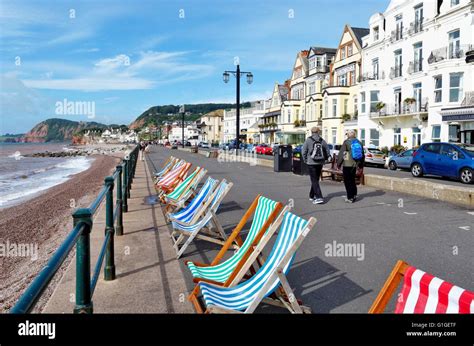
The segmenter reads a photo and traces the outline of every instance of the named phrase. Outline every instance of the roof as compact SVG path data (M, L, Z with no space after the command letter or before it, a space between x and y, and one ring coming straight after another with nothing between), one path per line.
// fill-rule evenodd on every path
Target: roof
M335 48L319 47L315 46L311 46L310 49L310 51L313 51L315 55L321 55L325 54L330 53L336 54L337 49Z
M362 46L362 38L366 36L370 33L370 29L366 28L362 28L352 27L351 28L358 41L360 46Z
M289 91L288 87L284 85L280 85L279 83L278 88L281 100L284 101L287 99Z

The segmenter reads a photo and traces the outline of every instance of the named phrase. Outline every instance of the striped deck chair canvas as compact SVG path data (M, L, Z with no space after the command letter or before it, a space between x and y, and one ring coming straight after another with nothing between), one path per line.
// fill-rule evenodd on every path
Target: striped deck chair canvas
M176 207L180 208L184 206L185 202L191 197L202 178L208 171L198 166L191 174L170 193L163 196L163 202L167 204L166 212L171 211L172 207Z
M177 253L177 258L180 258L183 253L193 240L196 238L204 240L221 245L224 245L227 238L225 233L216 215L216 213L222 201L234 184L230 183L223 179L210 198L210 202L209 206L206 210L205 215L194 223L190 223L186 225L176 222L172 220L173 233L172 234L173 245ZM177 238L174 237L179 234Z
M253 251L258 251L259 247L255 247L259 243L262 237L283 207L280 203L259 195L256 198L244 216L228 238L226 242L210 265L206 265L189 261L186 263L194 278L193 282L205 281L228 286ZM244 242L240 238L240 234L244 226L251 215L252 212L254 215L252 223ZM220 262L223 257L232 245L235 240L239 247L232 257L224 261ZM197 300L198 287L195 287L189 298L197 310L201 309ZM251 268L252 272L255 273L255 269Z
M175 169L164 177L160 182L156 185L158 189L160 189L163 194L172 192L177 185L185 179L185 177L191 166L191 163L184 163L184 164Z
M277 218L281 225L271 252L262 267L249 279L231 287L225 287L205 282L199 282L198 284L201 290L206 309L206 312L241 312L252 313L262 301L280 306L284 306L294 313L310 312L308 308L303 309L299 302L296 300L287 280L286 275L290 268L296 252L303 241L316 222L316 218L311 218L307 221L289 212L285 212L284 216ZM279 297L281 301L274 301L266 298L276 292L278 288L282 289L285 295Z
M176 159L172 156L170 156L163 166L162 170L158 172L154 172L154 177L160 177L162 176L169 171L172 167L173 166Z
M403 276L403 282L401 293L398 297L394 313L427 314L462 313L463 314L474 313L474 292L466 290L436 277L412 266L409 266L406 262L398 261L387 281L375 301L369 313L380 313L384 311L386 306Z
M165 173L160 176L156 177L155 178L155 184L157 184L160 182L175 171L181 166L185 164L186 163L184 160L176 159L174 162Z
M210 177L208 178L202 187L199 192L188 205L183 209L177 212L173 213L167 213L167 219L174 223L186 226L195 223L200 216L204 213L207 207L211 201L211 197L217 186L218 181Z

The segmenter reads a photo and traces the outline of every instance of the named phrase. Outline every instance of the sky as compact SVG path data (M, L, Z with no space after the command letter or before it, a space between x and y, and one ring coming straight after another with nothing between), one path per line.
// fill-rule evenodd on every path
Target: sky
M144 111L153 105L235 102L235 79L225 85L222 79L222 71L235 69L234 62L237 56L243 71L251 71L255 80L250 86L242 78L240 99L247 101L269 98L275 82L283 82L289 78L298 51L314 46L337 47L345 24L357 27L367 27L370 16L376 12L383 12L389 4L388 0L353 0L177 0L173 1L155 0L134 1L116 0L40 1L0 0L0 134L26 132L39 122L54 117L78 121L95 121L107 124L128 124Z

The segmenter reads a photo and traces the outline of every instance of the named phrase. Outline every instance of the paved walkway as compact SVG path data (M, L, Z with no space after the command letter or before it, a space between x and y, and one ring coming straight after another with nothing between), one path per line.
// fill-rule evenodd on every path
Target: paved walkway
M151 205L147 203L147 198L155 193L150 173L144 161L139 161L137 167L128 204L129 211L124 214L124 235L120 237L115 237L115 261L117 278L113 281L104 281L102 272L93 296L94 312L105 313L185 313L194 311L191 305L186 298L188 293L178 261L170 240L168 230L162 213L159 204ZM75 257L62 279L44 310L48 313L72 313L74 306L75 282ZM104 201L94 221L93 231L91 235L91 267L94 268L100 247L104 238L105 203Z

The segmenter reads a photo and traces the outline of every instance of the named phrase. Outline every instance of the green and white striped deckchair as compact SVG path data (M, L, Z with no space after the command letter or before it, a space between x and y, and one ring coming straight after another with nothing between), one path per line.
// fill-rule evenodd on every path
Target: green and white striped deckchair
M164 203L168 204L166 210L167 211L171 210L171 207L177 207L178 210L183 207L185 203L193 194L196 188L200 181L208 171L200 167L196 167L196 169L180 184L170 193L163 196Z
M205 215L191 223L183 223L176 220L171 220L173 229L172 238L174 245L173 245L177 253L177 258L180 258L183 253L190 244L195 238L201 239L221 245L224 245L227 237L219 221L216 216L216 213L222 201L234 184L230 183L223 179L210 198L211 202L206 210ZM181 244L187 236L186 241L181 246ZM179 234L177 238L174 237Z
M234 313L239 312L252 313L262 301L270 304L288 308L293 313L310 312L309 308L303 307L296 299L286 277L297 250L317 220L311 217L309 222L287 211L280 215L264 237L270 236L276 227L281 226L271 252L262 267L248 280L240 282L243 276L243 272L248 269L256 258L253 253L243 266L239 276L234 279L238 284L225 287L206 282L198 282L202 294L206 312L217 313ZM270 295L276 295L278 299L270 299Z
M220 251L210 265L207 265L189 261L186 263L194 278L194 282L204 281L219 284L227 287L233 279L238 273L242 266L260 241L263 236L282 209L282 204L262 196L258 195L239 223L233 231ZM250 229L244 242L240 239L240 234L243 228L252 214L254 215ZM234 241L238 244L239 248L231 258L219 263L231 246ZM197 309L199 305L197 298L198 287L196 287L189 297Z

